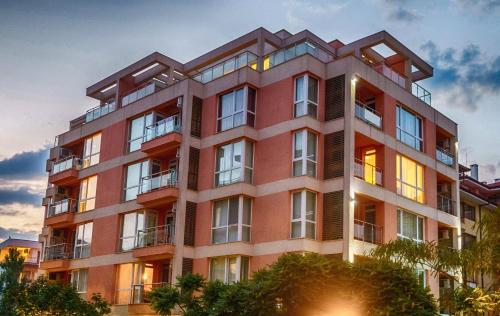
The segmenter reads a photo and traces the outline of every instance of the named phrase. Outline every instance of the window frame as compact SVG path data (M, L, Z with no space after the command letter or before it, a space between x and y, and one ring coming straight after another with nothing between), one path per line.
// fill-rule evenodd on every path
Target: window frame
M244 195L240 195L214 201L212 207L211 244L222 244L236 242L251 242L252 211L253 204L252 199ZM227 208L227 221L226 225L219 226L215 226L214 219L216 208L216 203L226 202ZM236 224L229 224L230 206L231 200L236 198L238 199L238 219ZM244 212L244 205L245 201L249 201L250 205L249 215L250 217L249 224L243 224ZM214 233L215 230L220 230L225 228L226 232L225 241L217 242L214 239L215 234ZM237 227L237 236L236 240L230 240L230 227ZM243 227L247 228L249 232L248 236L248 240L243 240Z
M74 259L78 259L87 258L91 256L92 235L93 233L93 222L88 222L77 225L75 233L75 242L73 256ZM85 240L90 233L90 242L86 243ZM88 248L88 255L83 255L86 248ZM82 227L82 236L79 236L80 232L80 227ZM79 254L77 257L77 249L80 249ZM81 242L78 241L81 240Z
M421 216L411 212L401 209L398 208L397 211L397 237L401 239L404 239L413 241L419 243L421 243L425 241L425 222L424 217ZM403 219L403 213L406 213L415 216L416 221L415 222L416 226L417 238L415 239L411 237L404 235L403 226L404 228L402 217ZM421 231L422 236L419 236L420 232ZM421 230L419 226L419 225L421 225ZM421 239L418 238L421 237Z
M102 143L102 133L96 133L91 136L87 137L84 142L84 147L82 161L82 168L85 168L96 165L100 162L100 150ZM93 153L92 149L94 146L95 141L96 143L96 139L98 139L99 145L98 151ZM96 161L92 161L95 157ZM88 152L87 154L87 150L88 148Z
M303 129L293 133L292 148L292 174L294 177L301 176L306 176L315 177L317 176L318 140L318 135L312 131L307 129ZM308 143L310 135L313 135L315 139L314 144L314 160L310 158L307 152L308 150ZM301 143L302 149L302 154L299 158L295 157L296 147L297 142L296 141L298 134L301 134L302 139ZM295 163L300 162L302 163L301 172L300 174L295 174ZM313 173L308 175L308 162L312 163L314 166Z
M71 273L71 283L72 285L79 294L84 294L87 292L88 278L88 270L89 269L85 268L84 269L80 269L72 270ZM82 277L81 273L85 274L85 278L84 289L80 291L80 286L83 284L80 284Z
M426 203L425 202L425 170L423 165L416 161L398 153L396 155L396 184L397 194L404 197L422 204ZM403 159L413 162L415 165L415 174L416 186L403 180ZM403 186L409 187L415 190L415 200L411 197L404 194L405 190L403 190ZM418 173L419 167L422 171L422 181L420 188L418 183L419 179ZM421 193L422 198L423 199L419 200L419 193ZM399 168L399 173L397 172Z
M318 197L316 192L309 190L305 189L303 190L293 191L291 195L290 235L290 239L298 239L303 238L307 239L316 240L317 238L317 201ZM314 194L314 220L307 219L307 192ZM294 194L300 194L300 218L294 219ZM294 238L293 231L293 223L297 223L295 222L299 222L301 226L300 232L300 236ZM310 223L314 225L314 234L313 238L307 237L307 223Z
M224 93L218 96L217 109L217 113L216 126L217 134L237 127L248 125L246 126L255 127L256 114L257 106L257 89L254 88L246 84L245 86L234 89L229 92ZM222 102L224 96L232 94L232 113L223 117L221 112L222 108L221 102ZM243 89L243 104L241 109L237 111L235 110L236 104L237 92ZM251 89L255 92L254 103L254 111L252 112L249 108L249 91ZM223 126L222 122L228 118L232 118L232 122L231 127L224 129L222 128ZM242 113L242 121L240 125L235 125L235 115L240 114L238 113ZM248 124L248 116L253 114L254 120L253 119L253 125Z
M81 180L80 184L80 188L78 204L78 212L85 212L90 211L95 209L95 205L97 188L98 176L96 175L92 175L94 176L91 176ZM94 188L95 188L95 192L93 192L93 196L89 196L89 184L91 180L92 180L95 179L95 183ZM93 201L93 206L92 208L88 208L89 202L88 204L89 201ZM83 194L84 192L85 196L84 198Z
M306 73L306 74L301 75L294 78L294 91L293 100L294 104L293 109L293 118L297 118L305 116L310 116L317 119L318 115L319 93L319 79L310 75L310 74ZM317 89L316 101L311 100L309 96L309 82L310 78L316 82L316 91ZM302 91L303 99L297 99L298 81L301 78L303 78L303 82ZM303 114L297 115L297 106L302 103L304 107ZM309 107L310 103L314 108L314 115L309 111Z
M224 280L219 280L221 281L226 284L233 283L233 281L230 281L229 275L230 265L230 259L236 259L236 271L234 283L243 281L248 280L249 276L250 268L250 256L227 256L223 257L214 257L210 258L209 263L209 279L211 282L219 279L214 278L213 273L213 261L217 259L224 259ZM244 259L246 262L246 275L243 275L244 272L242 268L242 263Z
M153 125L155 122L155 113L153 112L149 112L142 115L136 117L129 120L128 126L127 145L127 152L129 153L134 152L140 150L141 146L141 145L144 141L144 135L146 135L147 127ZM142 134L132 139L132 130L133 122L140 119L142 119ZM134 143L137 141L140 140L139 144L137 149L131 150L131 145L134 141ZM148 125L148 120L152 121Z
M215 152L215 158L214 183L215 187L221 187L233 184L242 182L252 184L253 182L254 156L254 143L246 139L242 139L229 143L223 144L216 147ZM219 156L219 150L224 147L230 145L230 168L218 170L218 164L220 160ZM241 143L242 145L240 167L234 167L234 148L236 143ZM233 172L238 169L240 169L240 178L235 181L231 181L232 176ZM221 182L221 174L227 173L228 171L230 176L230 182ZM249 148L251 151L251 161L248 165L247 158L247 151ZM247 170L249 170L250 175L249 179L247 179Z
M146 177L151 176L153 166L158 166L157 161L148 159L139 161L125 166L125 172L123 188L123 201L128 202L137 199L137 196L141 194L142 180ZM137 185L128 186L128 176L130 167L135 165L139 165L139 174L138 181ZM136 188L137 188L137 193L134 198L127 199L127 191ZM143 174L144 164L147 163L147 174Z
M396 104L396 139L400 142L420 152L424 152L424 141L425 137L424 134L424 121L422 117L408 110L400 104ZM421 136L417 136L403 129L401 124L402 120L403 111L408 114L414 116L415 126L420 124L420 128ZM409 136L415 141L413 146L407 142L406 143L402 137L403 134ZM417 149L417 143L420 145Z

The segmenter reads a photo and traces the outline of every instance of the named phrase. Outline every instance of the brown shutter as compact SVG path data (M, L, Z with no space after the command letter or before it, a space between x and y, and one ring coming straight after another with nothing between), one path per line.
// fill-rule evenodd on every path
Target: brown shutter
M329 179L337 177L342 177L344 174L344 130L325 135L324 148L324 180Z
M187 187L192 190L197 190L198 180L199 163L200 149L195 148L190 146L189 155L188 180Z
M194 246L195 233L196 215L197 204L193 202L187 201L186 203L185 222L184 241L184 245L189 246Z
M343 239L343 191L336 191L334 192L325 193L323 196L324 201L323 202L323 240L328 240Z
M345 75L342 75L326 80L325 107L325 120L327 121L335 119L344 117L345 93Z
M183 276L189 273L192 273L193 271L193 259L191 258L187 258L183 257L182 264L182 274Z
M193 96L192 106L191 121L191 135L197 137L201 137L201 130L202 110L202 103L203 103L202 99L195 96Z

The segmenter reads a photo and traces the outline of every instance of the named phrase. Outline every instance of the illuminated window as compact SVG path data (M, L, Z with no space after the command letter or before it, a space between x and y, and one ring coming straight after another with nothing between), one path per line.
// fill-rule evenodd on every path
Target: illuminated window
M253 88L247 87L242 88L223 95L219 97L218 115L217 122L217 128L219 132L243 125L248 125L254 127L255 121L255 114L256 92Z
M291 238L304 238L315 239L316 225L316 195L314 192L303 190L304 191L293 192L292 197L292 209L291 232Z
M423 132L422 119L406 110L400 106L397 106L396 121L397 119L396 126L397 124L396 134L398 140L420 151L424 150L423 149Z
M71 273L71 283L76 290L77 292L81 294L86 293L87 289L88 269L81 269L77 270L73 270Z
M93 224L91 221L90 223L82 224L77 226L75 241L74 258L83 258L90 257L90 251L91 243L93 228Z
M399 239L407 239L412 240L416 242L423 242L423 223L424 221L422 217L416 215L402 210L397 210L397 235Z
M317 118L318 94L318 80L317 80L307 75L295 78L294 112L294 117L298 117L302 116L307 115Z
M225 283L232 283L247 280L249 271L249 257L239 256L237 257L222 257L212 258L210 261L210 280L217 280L221 281Z
M317 162L316 153L316 149L317 139L316 134L306 130L294 132L293 165L293 176L300 176L305 175L313 177L317 176L316 175L316 166Z
M89 167L99 163L100 157L101 137L101 133L99 133L87 138L86 139L84 145L83 164L83 168Z
M241 141L221 146L217 148L215 180L215 186L221 186L228 185L233 183L242 182L252 183L253 165L253 143L243 140Z
M81 181L80 189L79 206L78 212L82 212L93 210L95 207L96 190L97 180L97 176L92 176Z
M424 186L423 182L424 180L423 167L419 164L412 160L400 155L397 155L396 160L397 184L397 193L403 196L416 201L420 203L424 203Z
M214 202L214 206L212 220L212 241L214 244L240 241L250 242L251 214L251 199L243 196L237 196L232 198L216 201Z

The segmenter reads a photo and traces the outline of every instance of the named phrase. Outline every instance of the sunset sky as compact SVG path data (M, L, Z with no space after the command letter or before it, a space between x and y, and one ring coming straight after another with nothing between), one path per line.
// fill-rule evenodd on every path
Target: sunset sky
M398 0L326 1L283 0L271 1L78 1L39 1L2 0L0 4L0 182L0 242L9 236L36 239L40 232L44 212L40 202L46 186L45 161L54 136L68 130L69 121L97 105L97 101L85 96L85 88L155 51L157 51L183 63L261 26L273 32L284 28L293 33L308 29L327 41L338 39L346 43L382 30L388 31L434 67L434 77L420 83L432 93L433 106L459 124L460 152L459 162L480 164L480 180L490 181L500 176L500 0L475 0L412 1Z

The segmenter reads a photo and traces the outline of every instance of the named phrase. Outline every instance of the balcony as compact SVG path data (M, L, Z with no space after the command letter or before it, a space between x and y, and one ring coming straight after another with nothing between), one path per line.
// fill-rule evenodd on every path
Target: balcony
M193 79L199 82L204 84L244 67L249 67L257 71L257 56L254 54L249 52L245 52L230 58L206 69L199 73L194 75Z
M69 268L69 261L73 256L73 244L67 243L61 243L50 246L45 247L44 256L44 261L40 264L40 268L46 270L48 269L53 270L61 270Z
M77 200L67 198L53 203L48 207L47 212L45 224L49 226L60 225L67 224L72 222L74 218L74 214L77 210L78 206Z
M373 66L374 70L382 74L386 77L394 82L403 88L406 88L406 77L393 70L384 63L382 62Z
M303 55L308 54L325 63L327 63L333 60L332 56L327 52L325 50L321 49L314 44L306 41L306 42L297 43L293 45L283 49L274 52L264 57L263 64L263 69L264 71L274 67L288 61L292 59Z
M354 166L354 176L363 180L371 184L382 186L382 170L370 164L359 159L355 159Z
M137 258L160 259L172 257L175 251L174 241L175 235L175 229L174 225L165 225L163 226L153 227L138 231L135 242L136 244L133 251L133 256Z
M73 156L69 156L53 163L50 176L49 177L49 182L53 184L60 185L67 185L78 181L78 172L82 166L82 162L80 158Z
M355 104L355 116L360 119L369 124L379 129L382 129L382 115L375 110L369 107L358 101L356 101Z
M157 79L154 80L133 90L122 97L121 102L121 106L123 107L152 94L163 89L167 87L167 84Z
M437 197L437 209L452 215L456 216L456 214L453 206L454 202L451 198L447 196L442 194L438 194Z
M382 227L369 223L360 220L354 219L354 239L374 244L382 244L383 240L383 231Z
M147 127L143 138L143 142L140 150L150 155L161 155L176 148L180 145L182 140L180 123L180 119L179 115L175 115L160 121L153 125Z
M454 165L454 155L449 151L445 149L440 147L436 147L436 160L437 160L450 167L453 167Z
M85 117L85 123L88 123L96 119L112 112L116 110L116 105L115 101L113 101L96 107L87 111Z
M431 106L431 93L427 90L421 86L414 82L412 84L412 94L416 97L430 106Z
M139 189L139 194L137 197L137 203L141 204L147 207L157 207L165 205L177 200L178 196L177 179L177 171L172 169L144 177L141 181Z
M132 304L141 304L150 303L150 301L147 294L154 289L159 288L165 286L169 286L169 283L165 282L158 282L160 283L144 284L137 284L133 285L132 294Z

